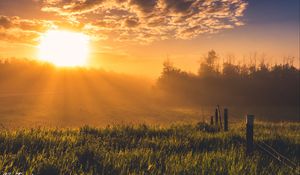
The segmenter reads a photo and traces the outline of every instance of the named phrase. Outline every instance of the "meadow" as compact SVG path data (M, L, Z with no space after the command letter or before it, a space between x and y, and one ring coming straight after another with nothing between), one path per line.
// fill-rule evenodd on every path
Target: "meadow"
M167 126L151 125L112 125L100 128L85 126L78 128L43 128L11 130L2 129L0 133L0 174L11 172L13 174L20 172L24 174L46 175L67 174L178 174L263 174L297 174L296 170L291 169L270 157L256 148L252 156L245 156L245 122L231 123L229 132L218 131L213 127L205 123L199 123L180 123ZM254 137L255 142L263 141L270 145L278 151L299 165L300 123L273 123L255 122Z
M216 70L214 65L201 63L200 70L206 70L198 75L185 72L175 67L171 63L165 64L161 75L155 83L139 77L85 68L58 68L32 61L17 61L12 59L0 62L0 175L26 174L31 175L67 175L80 174L84 175L113 174L213 174L220 175L233 174L299 174L300 151L299 94L299 70L289 64L275 65L269 68L264 65L244 68L240 65L227 64L222 71ZM251 156L246 156L245 122L243 116L248 113L255 114L254 139L255 143L265 142L298 165L293 168L289 167L271 157L257 148ZM230 130L226 133L204 122L214 113L216 104L229 109Z

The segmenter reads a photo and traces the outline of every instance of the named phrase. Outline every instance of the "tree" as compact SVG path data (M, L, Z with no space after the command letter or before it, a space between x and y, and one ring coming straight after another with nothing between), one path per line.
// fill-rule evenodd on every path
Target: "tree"
M241 66L232 64L229 62L227 62L223 64L223 76L227 78L238 78L240 74L240 67Z
M212 51L209 51L206 57L204 57L204 61L202 63L201 61L200 67L198 73L200 76L205 77L213 77L218 75L219 73L216 62L217 62L219 58L214 50L210 50Z

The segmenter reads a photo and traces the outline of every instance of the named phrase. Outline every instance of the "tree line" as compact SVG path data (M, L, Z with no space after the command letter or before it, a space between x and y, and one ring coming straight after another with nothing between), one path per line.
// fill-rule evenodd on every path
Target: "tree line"
M285 63L270 65L262 61L258 64L235 64L230 60L225 61L220 65L219 61L220 59L214 50L208 52L199 66L199 69L197 74L184 71L174 66L171 61L168 60L163 63L163 70L157 82L157 89L162 93L161 97L167 102L180 104L203 105L213 105L217 104L232 105L264 105L299 106L299 80L300 70L293 65L293 59L288 59Z
M103 70L82 68L57 70L53 65L32 60L18 59L0 59L0 91L17 91L25 89L33 91L37 91L39 87L50 81L57 81L61 86L66 79L72 79L73 82L81 81L81 79L89 79L96 84L95 88L104 89L103 84L109 83L112 89L122 92L121 94L133 95L150 103L155 102L156 104L197 105L206 105L213 106L220 104L225 106L234 105L255 105L296 106L298 109L300 105L299 99L300 95L299 90L300 74L300 70L294 66L291 59L285 63L270 65L262 61L258 64L235 64L228 60L220 64L220 58L215 51L211 50L203 59L199 66L198 73L191 73L176 67L168 60L164 62L162 72L155 85L151 89L149 82L145 83L142 79L115 73L107 72ZM33 82L38 85L33 87ZM123 100L131 100L133 99L127 98Z

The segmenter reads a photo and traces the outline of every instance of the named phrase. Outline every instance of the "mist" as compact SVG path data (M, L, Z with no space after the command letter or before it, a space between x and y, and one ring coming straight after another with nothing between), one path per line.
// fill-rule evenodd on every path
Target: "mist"
M142 123L166 125L178 122L190 122L203 120L208 120L214 108L218 105L229 108L230 117L234 120L242 120L244 115L250 112L256 114L260 120L285 121L299 121L299 69L295 68L290 62L274 65L267 65L262 62L257 65L236 65L226 61L221 65L215 52L211 50L199 65L199 74L186 72L174 66L170 60L165 61L160 76L153 81L143 77L105 71L100 69L80 68L58 68L52 65L31 60L9 59L2 59L0 66L0 119L3 126L13 128L17 127L50 126L73 127L86 125L101 126L112 124L129 124Z

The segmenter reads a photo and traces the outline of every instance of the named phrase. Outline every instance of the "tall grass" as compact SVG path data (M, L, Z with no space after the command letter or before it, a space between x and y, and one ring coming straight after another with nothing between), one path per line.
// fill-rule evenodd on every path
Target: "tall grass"
M202 123L197 124L178 124L167 127L151 126L143 125L133 126L125 125L109 126L105 128L94 128L87 126L77 129L51 129L41 128L10 131L1 130L0 137L0 174L7 172L22 172L28 174L56 175L57 174L88 174L92 175L97 174L210 174L290 174L294 173L293 171L266 155L256 149L252 156L248 157L245 154L244 124L238 124L231 126L231 130L227 133L221 132L217 132L214 128ZM290 123L278 124L256 123L255 128L255 141L265 141L294 161L300 163L299 153L300 139L299 135L300 127L299 123L294 124Z

